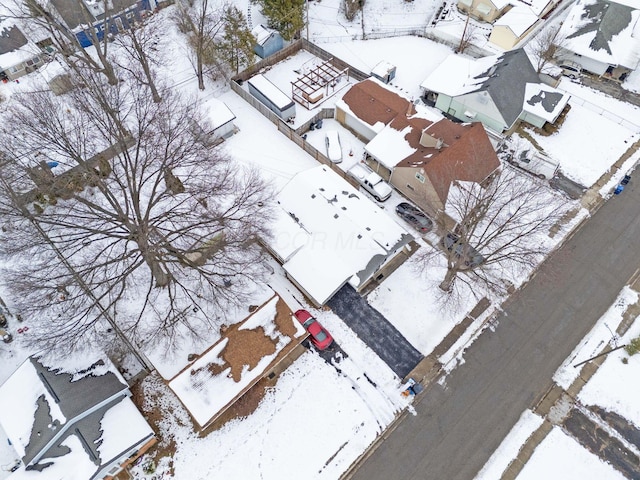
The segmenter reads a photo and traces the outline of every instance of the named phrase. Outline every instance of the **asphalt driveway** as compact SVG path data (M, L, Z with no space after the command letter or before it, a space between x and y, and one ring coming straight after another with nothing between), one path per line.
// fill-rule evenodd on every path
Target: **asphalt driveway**
M364 342L402 379L423 359L422 354L412 346L392 324L379 312L368 304L366 300L349 285L345 285L327 304L360 338Z

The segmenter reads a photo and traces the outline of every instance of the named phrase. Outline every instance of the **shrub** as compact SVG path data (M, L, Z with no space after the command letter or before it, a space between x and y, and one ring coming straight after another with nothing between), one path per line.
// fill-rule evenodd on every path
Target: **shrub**
M631 356L637 354L640 350L640 337L639 337L632 339L626 347L625 345L625 350L629 356Z

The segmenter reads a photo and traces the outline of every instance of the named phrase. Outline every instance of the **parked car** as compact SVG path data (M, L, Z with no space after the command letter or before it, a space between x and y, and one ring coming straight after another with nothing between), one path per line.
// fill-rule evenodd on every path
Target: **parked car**
M309 334L311 342L314 345L320 350L324 350L330 346L333 342L333 338L325 328L307 311L303 309L295 311L294 315L296 318L302 325Z
M631 176L627 174L616 187L613 193L617 195L621 193L631 180Z
M406 202L402 202L396 206L396 213L404 220L412 225L417 230L423 233L426 233L432 230L433 226L432 220L424 213L414 206Z
M378 174L361 164L357 164L348 170L348 175L357 180L359 184L373 196L377 201L385 201L391 196L392 190L391 186L381 178Z
M452 233L448 233L443 239L443 246L449 251L455 251L455 256L464 258L464 265L469 267L473 266L477 266L484 262L484 257L474 248L461 242L458 236Z
M12 334L7 331L3 329L0 329L0 340L1 340L5 343L9 343L13 341L13 337Z
M582 69L580 65L574 62L568 61L562 61L558 66L562 71L562 75L566 76L572 79L576 79L579 78L582 72Z
M342 160L342 149L340 141L339 134L336 130L328 130L325 134L325 144L326 148L327 156L331 162L336 163L340 163Z

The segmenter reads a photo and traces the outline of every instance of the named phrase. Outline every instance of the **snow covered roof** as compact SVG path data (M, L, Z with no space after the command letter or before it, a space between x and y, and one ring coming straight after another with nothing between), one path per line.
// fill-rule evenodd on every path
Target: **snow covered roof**
M243 322L228 329L222 339L214 345L197 360L172 380L169 385L183 403L200 427L205 427L238 397L259 380L263 373L297 345L305 332L301 325L293 319L291 312L278 296L274 296Z
M365 151L382 163L383 165L391 170L403 160L413 154L417 150L409 142L406 137L408 133L412 130L412 126L408 125L400 130L399 130L388 125L378 133L365 147Z
M553 123L565 107L571 96L552 87L541 83L527 83L525 91L525 95L524 110L544 119L549 122Z
M21 473L27 465L34 469L44 468L37 478L45 479L72 478L87 479L114 461L122 459L117 455L127 449L153 437L153 432L129 398L128 386L111 362L100 358L84 359L76 364L66 359L66 365L61 368L48 367L40 358L30 357L0 387L0 423L24 464L11 478L22 478ZM59 476L61 472L67 473L70 464L78 467L78 477Z
M494 26L504 26L509 28L518 39L521 36L538 21L538 17L536 13L534 13L530 7L522 5L516 5L494 22Z
M256 43L263 46L265 42L274 34L278 33L277 31L268 28L260 24L253 28L251 32L256 39Z
M39 48L29 41L25 36L14 19L0 17L0 70L7 69L34 57L40 53Z
M207 117L211 126L214 130L232 121L236 118L232 111L228 107L225 103L215 98L212 98L203 103L203 107L207 113Z
M291 215L287 213L281 208L275 208L275 217L271 224L271 228L274 233L272 239L269 243L269 247L273 252L283 263L287 261L301 248L308 243L310 237L309 233L294 220Z
M426 90L432 91L454 97L478 91L484 91L488 93L506 123L507 128L513 125L522 112L525 90L527 83L540 83L540 79L524 49L520 48L498 55L485 57L477 60L462 59L456 55L450 55L420 86Z
M275 104L279 109L285 109L294 102L288 96L261 74L257 74L252 77L247 82Z
M501 57L500 55L489 56L478 59L476 59L453 54L445 58L443 62L421 83L421 87L426 90L445 94L453 97L461 95L477 90L483 79L480 74L486 71L497 63Z
M318 304L324 304L346 281L351 281L356 288L366 281L389 256L413 238L383 210L341 178L327 166L319 166L297 174L283 189L277 198L283 210L290 215L309 235L307 242L283 266L285 270ZM274 236L278 237L278 232L274 230Z
M385 61L381 61L371 70L371 74L383 78L385 77L396 68L394 65L389 62Z
M621 65L633 70L637 67L640 60L640 5L630 0L613 1L607 0L579 0L571 9L560 31L560 35L565 38L562 47L575 53L614 66Z
M549 6L552 0L519 0L519 4L526 7L537 16L540 17L545 11Z

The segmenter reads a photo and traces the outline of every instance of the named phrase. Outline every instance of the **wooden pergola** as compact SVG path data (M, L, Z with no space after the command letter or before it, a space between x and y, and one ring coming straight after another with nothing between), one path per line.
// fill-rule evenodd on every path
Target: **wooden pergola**
M308 72L303 74L296 80L292 83L292 99L310 110L318 102L324 98L331 96L336 90L336 86L343 76L348 79L348 67L341 69L337 68L331 63L333 58L312 67Z

